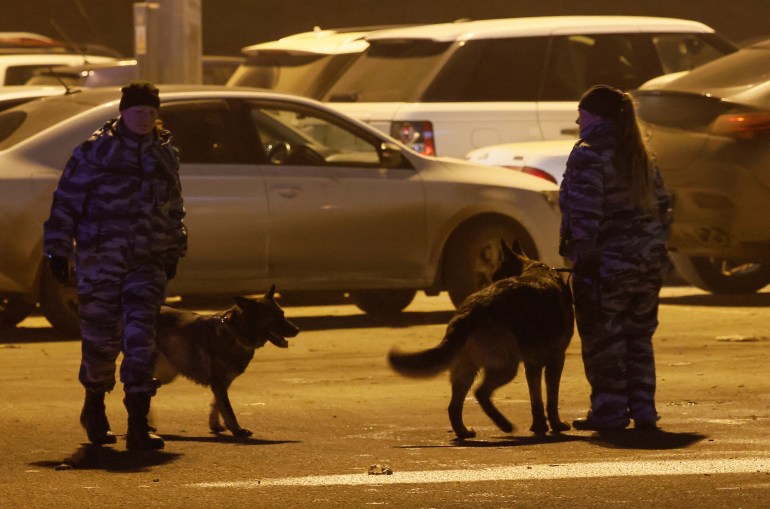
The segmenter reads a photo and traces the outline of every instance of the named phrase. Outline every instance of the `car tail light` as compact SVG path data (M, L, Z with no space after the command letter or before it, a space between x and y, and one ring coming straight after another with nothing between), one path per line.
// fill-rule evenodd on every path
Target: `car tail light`
M395 138L416 151L428 156L436 156L436 151L433 127L431 121L409 121L407 122L393 122L391 128L391 136Z
M712 133L717 135L728 136L745 139L752 139L762 136L770 135L770 113L764 112L750 112L746 113L731 113L720 115L714 122L712 128Z
M555 184L558 184L557 180L549 173L543 170L537 168L526 166L503 166L506 168L518 171L532 175L549 181Z

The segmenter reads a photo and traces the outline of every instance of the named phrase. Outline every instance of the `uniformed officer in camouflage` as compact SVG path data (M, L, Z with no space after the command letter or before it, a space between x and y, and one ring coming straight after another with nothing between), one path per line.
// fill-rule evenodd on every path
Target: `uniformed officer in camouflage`
M561 253L574 263L573 286L577 326L581 338L584 367L591 389L591 408L586 418L576 419L573 423L576 429L606 431L624 429L633 418L636 427L655 427L659 418L655 404L656 381L652 337L658 325L657 315L659 294L668 264L666 243L670 224L669 199L656 166L646 150L637 125L634 106L631 96L609 86L599 85L588 90L580 101L578 122L581 138L570 154L560 192L561 222Z
M122 88L119 118L109 121L75 149L63 172L54 196L50 216L45 225L45 250L52 273L62 284L69 279L68 257L74 254L77 281L82 342L82 359L79 380L87 390L81 420L91 442L98 444L116 443L105 414L104 397L115 385L116 358L123 352L120 374L125 393L124 403L129 413L127 447L134 449L158 449L164 446L162 438L151 433L147 421L150 403L158 385L153 376L156 353L154 341L156 316L164 300L167 281L174 277L178 260L186 252L186 232L183 224L184 210L178 171L177 150L172 146L170 133L160 128L157 122L160 104L158 89L148 82L136 81Z

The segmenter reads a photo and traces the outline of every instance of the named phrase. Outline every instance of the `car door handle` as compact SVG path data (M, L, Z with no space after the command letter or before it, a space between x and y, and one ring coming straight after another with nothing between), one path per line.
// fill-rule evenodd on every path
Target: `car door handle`
M282 186L273 188L275 192L276 192L280 195L285 198L292 198L296 197L299 193L300 188L292 186Z
M566 129L561 129L560 133L563 135L567 135L577 137L579 137L579 128L564 128Z

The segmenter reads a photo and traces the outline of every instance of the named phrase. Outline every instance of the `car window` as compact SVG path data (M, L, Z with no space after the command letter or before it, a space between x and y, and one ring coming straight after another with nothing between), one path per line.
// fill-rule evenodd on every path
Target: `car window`
M427 102L536 101L544 69L548 44L548 37L521 37L519 38L478 40L465 42L458 47L422 99Z
M663 73L655 54L649 36L642 34L594 34L559 36L553 38L549 63L541 97L544 101L577 101L586 89L595 84L607 84L623 90L633 89L652 78Z
M14 85L24 85L32 76L36 70L45 68L49 66L36 64L37 65L24 65L10 66L6 69L5 80L3 85L7 86Z
M661 34L653 36L652 40L663 70L664 74L690 70L709 62L725 54L732 52L732 48L725 48L719 39L708 37L708 34Z
M74 116L91 107L91 104L72 101L60 101L56 98L30 101L12 109L0 113L0 150L3 150L23 141L49 127Z
M242 149L233 116L227 102L223 100L194 100L163 103L161 109L160 118L165 128L169 129L173 136L172 144L179 149L180 162L194 164L245 164L254 162Z
M251 118L269 164L293 164L313 166L379 166L378 144L376 139L367 139L345 126L333 120L332 116L327 117L305 108L285 105L252 103L251 110Z
M323 99L332 102L406 102L419 100L452 44L448 42L440 42L418 39L410 40L394 40L372 41L367 49L345 72L332 86Z
M246 63L240 66L228 81L228 86L245 86L270 89L281 92L288 93L319 99L342 71L343 71L358 54L320 55L295 55L280 53L266 53L248 58Z

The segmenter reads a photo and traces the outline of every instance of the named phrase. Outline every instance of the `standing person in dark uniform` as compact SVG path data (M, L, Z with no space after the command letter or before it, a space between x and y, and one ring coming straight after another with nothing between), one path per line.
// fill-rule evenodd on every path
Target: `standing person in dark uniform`
M49 219L45 222L45 250L52 274L63 284L70 279L68 258L74 251L82 338L82 357L79 379L86 391L80 419L92 444L116 443L105 413L104 396L114 388L117 356L124 353L119 375L125 392L124 403L128 412L127 449L161 449L164 445L162 438L150 432L147 420L151 399L159 385L153 377L155 358L155 320L164 299L167 282L175 276L177 261L185 254L187 245L177 152L171 144L171 133L160 128L157 122L160 104L158 89L149 82L135 81L122 88L119 118L109 121L75 149L63 172L54 196Z
M573 285L577 327L581 338L584 367L591 389L591 406L587 416L573 421L573 427L582 430L611 431L625 429L633 418L636 428L654 428L659 418L655 403L656 380L652 341L658 322L657 318L659 294L668 264L666 244L670 225L669 198L657 168L647 151L637 124L634 104L631 95L605 85L596 85L584 94L578 107L581 138L570 154L560 192L561 222L561 254L571 260L574 266Z

